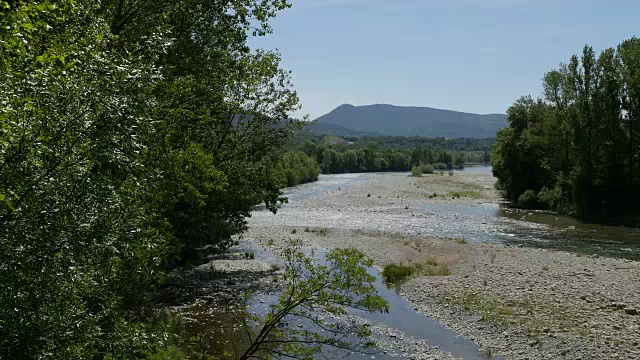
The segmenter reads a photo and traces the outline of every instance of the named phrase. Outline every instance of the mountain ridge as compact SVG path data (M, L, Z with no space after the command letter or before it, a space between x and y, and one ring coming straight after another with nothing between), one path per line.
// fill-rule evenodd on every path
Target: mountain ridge
M374 133L387 136L414 136L437 137L465 137L476 138L495 137L498 130L506 126L506 114L477 114L429 107L409 106L401 106L389 104L376 104L357 106L349 104L342 104L330 112L317 118L312 125L312 132L329 124L337 126L337 131L344 132L340 135L356 135L356 133Z

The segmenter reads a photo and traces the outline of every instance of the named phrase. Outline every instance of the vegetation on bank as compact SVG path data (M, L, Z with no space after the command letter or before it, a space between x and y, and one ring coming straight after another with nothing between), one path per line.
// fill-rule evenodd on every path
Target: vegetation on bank
M315 354L323 348L338 349L348 352L366 352L375 345L369 339L371 333L368 323L361 322L356 318L346 318L348 308L371 312L389 312L389 303L377 293L375 286L375 277L367 273L367 269L373 265L373 261L356 249L333 249L323 259L324 265L305 255L301 250L299 241L292 241L289 247L283 252L282 257L286 263L286 271L274 280L285 284L277 303L272 305L268 313L262 317L253 316L245 307L245 317L238 327L248 334L249 345L243 348L233 345L234 349L240 349L237 359L243 360L247 359L279 357L285 356L300 359L313 359ZM305 326L292 327L285 324L300 324L304 322ZM232 344L236 343L237 339L226 339Z
M314 159L299 151L293 152L286 152L277 163L275 167L275 172L280 178L282 183L289 187L305 183L316 181L321 171L320 167Z
M441 149L446 151L461 152L491 152L495 143L495 138L454 138L450 139L441 137L427 137L415 136L411 137L391 136L364 136L362 137L342 137L347 141L352 142L357 145L367 144L372 143L381 148L403 149L408 150L419 148Z
M415 177L419 177L423 175L424 174L433 174L434 172L434 166L430 164L423 164L419 165L414 165L412 168L411 175Z
M413 277L418 276L447 276L451 274L448 265L444 263L439 263L435 257L429 257L424 261L419 263L403 265L399 264L389 264L385 265L381 273L384 280L387 285L393 285L398 286L404 283Z
M530 97L519 98L508 110L508 127L498 132L492 161L493 171L508 199L521 207L547 209L571 214L590 221L621 222L638 225L640 194L640 168L637 161L640 154L640 52L640 39L632 38L613 48L606 49L597 56L591 47L585 46L581 57L573 56L568 63L545 74L543 82L544 96L535 100Z
M242 0L229 2L191 0L125 1L114 0L0 1L0 230L0 359L122 359L159 358L176 337L170 320L156 300L169 270L213 252L223 251L233 244L232 236L244 232L247 218L254 205L262 202L275 213L283 185L312 180L319 172L317 165L302 153L281 155L299 125L282 121L298 108L298 99L276 52L249 49L247 42L250 34L258 36L270 33L269 19L289 6L285 1Z
M410 171L415 166L431 164L437 168L445 169L462 168L465 162L465 153L461 152L447 151L437 148L424 147L411 149L380 148L374 143L359 145L355 143L345 143L329 144L318 142L314 140L308 140L294 148L317 161L320 166L322 173L329 174L364 172Z

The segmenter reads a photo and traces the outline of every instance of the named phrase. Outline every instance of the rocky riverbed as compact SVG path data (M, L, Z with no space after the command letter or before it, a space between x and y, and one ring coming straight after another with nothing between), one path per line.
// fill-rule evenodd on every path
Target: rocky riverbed
M494 180L489 173L457 172L452 176L432 175L414 179L404 174L366 174L364 179L354 176L334 186L326 193L315 191L306 199L303 193L281 208L276 216L263 210L254 212L249 232L243 237L257 246L276 247L291 238L301 239L307 246L320 248L355 247L372 257L379 266L391 263L419 263L435 258L438 263L447 265L452 273L448 276L418 277L404 284L400 290L416 309L479 344L487 355L500 355L507 359L640 359L640 264L634 261L515 246L506 244L477 242L506 235L504 229L494 221L499 199L493 188ZM405 356L447 359L451 356L418 341L406 340L403 346L423 348ZM519 221L518 226L535 229L543 225ZM379 339L396 339L384 334L394 330L387 328L378 332Z

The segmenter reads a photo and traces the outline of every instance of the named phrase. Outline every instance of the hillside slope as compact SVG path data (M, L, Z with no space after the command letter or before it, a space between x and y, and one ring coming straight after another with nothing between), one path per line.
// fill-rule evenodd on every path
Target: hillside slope
M376 105L356 106L345 104L322 116L317 119L318 124L331 124L360 133L364 132L381 134L387 136L416 136L456 138L461 137L480 138L495 137L498 130L506 126L506 114L491 114L483 115L424 107L406 107L382 104Z

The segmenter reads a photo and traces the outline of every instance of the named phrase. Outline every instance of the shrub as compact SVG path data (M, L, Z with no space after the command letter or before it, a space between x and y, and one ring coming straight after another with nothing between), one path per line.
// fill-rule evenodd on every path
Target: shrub
M518 206L522 208L529 209L533 209L537 207L538 206L538 202L536 194L534 190L529 189L519 196L517 203Z
M538 204L545 209L552 210L556 211L560 202L561 198L561 192L559 188L550 189L545 186L537 195Z
M434 165L437 170L446 170L448 168L447 165L448 164L442 163L438 163Z
M421 177L422 175L422 171L420 166L414 166L412 167L411 176L416 177Z
M418 269L412 266L401 265L393 264L389 264L384 266L382 273L383 278L387 284L398 284L404 281L416 273Z
M438 261L437 260L434 256L429 256L425 262L427 265L436 266L438 265Z
M420 170L421 170L423 174L432 174L434 173L434 169L433 165L429 164L424 164L420 165Z

